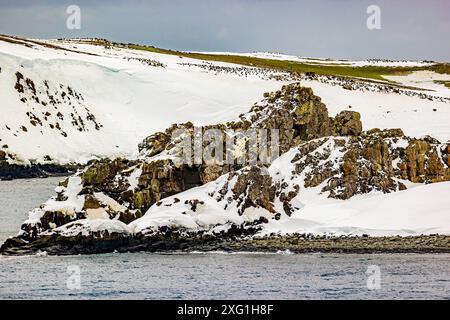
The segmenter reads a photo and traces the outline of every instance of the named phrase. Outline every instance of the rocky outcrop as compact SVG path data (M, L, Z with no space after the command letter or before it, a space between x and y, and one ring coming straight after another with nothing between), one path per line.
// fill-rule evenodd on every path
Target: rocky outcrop
M227 181L218 192L217 200L220 201L224 198L228 203L235 202L239 214L242 215L246 209L251 207L256 208L262 208L271 213L276 213L272 202L274 202L276 189L273 183L271 176L263 172L264 169L255 166L251 166L240 171L229 174Z
M442 151L443 155L443 159L444 159L447 166L448 167L450 167L450 143L445 146L444 147Z
M329 138L308 142L298 148L298 152L292 161L295 165L294 176L304 174L304 188L315 187L325 183L321 191L328 192L329 197L341 199L348 199L355 195L378 191L387 193L407 188L399 179L414 182L429 183L441 181L450 181L450 171L445 166L445 158L440 150L447 146L428 138L420 140L406 137L400 129L384 130L375 129L346 139L338 138Z
M405 150L405 155L400 166L401 172L401 177L417 183L430 183L435 182L448 181L450 176L448 161L448 145L443 145L438 148L434 147L440 142L430 137L425 137L427 138L412 141Z
M35 254L43 250L50 255L70 255L121 252L188 252L197 251L204 252L213 251L236 252L268 252L275 253L288 250L293 253L347 253L351 254L386 253L450 253L450 235L429 235L402 237L401 236L383 237L350 236L344 237L315 236L310 234L299 234L284 236L273 235L262 237L248 237L258 230L257 226L243 227L234 226L225 234L218 236L213 236L203 233L192 235L181 234L175 230L168 228L159 234L145 237L132 236L121 233L92 233L87 236L80 235L72 237L66 237L55 234L42 236L33 243L29 243L19 238L10 238L2 245L2 254L13 255Z
M221 235L240 230L237 234L249 234L256 232L261 224L299 210L297 198L306 189L315 188L326 197L346 200L356 195L376 191L386 193L402 190L407 187L400 180L428 183L450 180L450 145L441 143L429 137L418 139L406 137L400 129L362 131L360 116L357 112L343 111L334 118L329 117L326 107L311 89L292 83L278 91L265 94L265 99L252 107L250 111L231 122L197 128L190 122L171 126L164 132L155 133L147 138L139 145L140 155L135 159L107 159L91 161L83 170L61 183L52 201L36 209L22 226L20 236L7 242L1 250L10 252L16 245L32 249L34 243L40 248L50 245L66 246L65 236L69 238L68 243L87 241L92 244L99 241L109 248L114 245L127 247L134 246L149 248L151 242L161 236L177 234L178 240L184 235L195 238L213 234L212 229L219 227L196 217L212 206L210 200L223 211L239 215L232 219L225 218L218 231ZM248 165L239 161L243 154L241 148L247 149L251 142L246 136L229 150L226 144L228 140L241 137L241 133L253 129L278 130L279 142L277 147L283 156L271 164L258 162ZM206 136L209 129L215 129L223 146L221 161L198 161L195 149L207 150L212 140L196 138ZM181 214L182 227L173 226L173 219L167 220L163 217L147 227L137 224L131 232L128 227L154 208L154 213L171 210L168 214ZM180 200L172 197L184 191L208 184L208 193ZM98 219L111 222L107 229L89 229L88 236L79 236L83 227L91 226L86 221ZM179 143L187 140L193 142L193 152L186 155Z
M278 129L280 133L280 152L283 153L289 150L293 146L305 141L311 140L317 138L331 135L333 132L331 119L329 117L327 108L321 101L321 97L315 96L311 88L302 87L299 83L288 85L284 85L280 91L265 94L266 99L252 107L249 113L240 116L241 121L229 123L228 126L234 129L247 129L251 127L270 129Z
M358 112L348 111L343 111L337 115L333 120L333 127L335 135L342 136L358 136L362 131L362 124L360 115Z

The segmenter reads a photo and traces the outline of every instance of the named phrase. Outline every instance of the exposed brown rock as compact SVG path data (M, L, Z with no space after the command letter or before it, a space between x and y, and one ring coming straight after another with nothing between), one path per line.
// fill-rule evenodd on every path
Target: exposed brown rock
M129 166L128 160L119 158L112 161L108 159L98 161L94 161L85 171L82 175L83 185L89 185L98 186L103 184L109 180L113 179L116 174L120 171L125 169Z
M350 111L341 111L333 120L334 131L336 135L345 136L355 136L359 135L362 131L362 126L361 117L358 112Z
M450 171L448 167L448 155L443 155L441 160L438 152L437 141L429 138L425 138L420 140L413 140L405 150L405 156L400 166L402 178L407 179L413 182L424 183L446 181L450 180ZM445 166L447 163L447 169Z
M443 149L442 154L443 152L443 157L448 168L449 167L450 169L450 144L446 145Z
M246 208L253 207L261 207L270 212L275 213L273 206L273 201L275 197L275 187L272 183L272 178L268 175L262 173L261 168L253 166L239 174L237 181L232 189L234 199L238 201L239 211L238 209L239 214L242 214ZM229 179L233 178L235 174L231 174Z
M101 207L101 205L100 201L93 196L94 195L87 195L85 196L85 200L83 208L83 210L92 209L97 209Z

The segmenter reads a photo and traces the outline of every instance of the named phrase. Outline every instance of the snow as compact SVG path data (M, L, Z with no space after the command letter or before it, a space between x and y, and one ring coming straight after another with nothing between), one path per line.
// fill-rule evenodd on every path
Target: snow
M285 233L301 233L347 235L360 235L367 234L371 236L388 236L397 235L406 236L428 234L450 234L450 217L449 213L450 203L450 181L428 185L416 186L406 190L389 194L368 195L355 197L345 201L335 201L329 204L317 202L308 204L289 218L285 218L278 221L271 221L264 231L266 233L276 232Z
M76 217L76 212L82 210L84 203L84 196L79 196L78 194L82 189L82 182L79 176L68 177L68 184L66 189L60 186L54 189L57 192L61 192L62 190L67 197L67 199L63 201L58 201L54 198L52 198L47 201L38 208L31 211L28 218L24 223L34 224L39 222L42 217L46 211L51 211L55 212L58 211L70 216Z
M66 41L50 40L45 43L87 53L79 53L54 49L33 44L32 48L21 45L0 41L0 87L9 89L1 92L1 111L8 116L0 119L0 133L2 145L9 145L9 151L17 154L17 158L25 163L31 160L43 162L46 155L56 162L63 163L75 162L84 163L93 158L122 156L127 157L137 156L137 145L144 138L155 132L164 130L173 123L191 121L199 125L223 122L235 119L238 115L249 110L250 106L261 99L264 92L280 89L283 82L250 76L246 77L222 72L210 72L189 64L206 64L200 60L156 53L119 48L107 49L101 46ZM316 95L322 97L332 116L351 105L352 109L361 113L364 129L400 127L410 136L422 136L429 134L443 141L450 140L450 108L448 103L432 101L402 95L374 92L349 91L339 87L317 81L303 81L304 85L312 87ZM68 86L81 93L85 99L85 105L77 107L82 116L86 106L103 126L99 131L88 126L88 131L79 132L69 121L71 110L66 104L57 107L65 115L66 121L62 122L55 118L56 111L52 112L52 123L60 122L63 131L67 133L67 138L47 126L32 126L26 112L33 108L38 117L43 109L29 102L25 104L20 101L18 93L14 90L15 74L18 70L38 84L48 79L55 87L61 84ZM435 74L419 73L422 80L414 83L416 75L396 78L400 83L420 85L437 91L431 93L450 98L450 89L431 81L440 78ZM165 67L152 67L135 60L137 58L150 59L164 63ZM252 54L273 59L291 59L288 55L267 54ZM339 60L305 58L309 61L344 63ZM217 62L207 62L215 66L237 66L232 64ZM20 129L22 125L28 129L26 133Z
M140 168L136 168L131 174L128 178L128 182L130 185L129 189L127 190L133 190L137 188L138 186L138 180L142 173L142 169Z
M227 174L212 182L200 187L194 188L162 200L160 204L153 205L143 217L131 223L130 228L136 233L154 230L161 226L174 226L191 231L202 231L219 232L226 229L231 224L239 225L257 220L261 217L267 217L269 224L263 224L263 229L258 235L300 233L305 234L352 235L389 236L399 235L406 236L428 234L450 234L450 217L449 213L450 203L450 182L445 182L425 185L401 181L407 186L407 190L386 194L378 192L355 196L347 200L331 199L328 194L321 191L326 182L316 187L310 188L303 187L306 171L298 176L291 174L294 165L291 161L299 152L294 148L273 162L268 171L275 183L284 181L289 184L285 191L289 191L296 184L300 185L300 192L290 203L297 208L290 217L282 213L280 221L272 219L273 214L261 208L247 208L242 215L238 214L236 201L229 202L227 199L232 196L231 191L236 181L236 176L229 182L227 194L222 198L226 200L219 201L212 196L215 191L222 189L229 176ZM194 212L186 201L200 199L203 203ZM334 161L342 157L342 153L336 149L325 161ZM320 152L324 149L333 147L333 139L329 139L314 152ZM276 201L275 206L277 212L283 212L282 202Z
M125 212L126 210L126 208L110 197L100 192L95 192L94 195L95 198L99 200L102 204L104 204L112 210L112 211L117 212Z
M406 86L418 87L434 91L436 95L437 94L441 96L450 97L450 89L444 85L434 81L450 81L450 74L441 74L431 71L424 70L422 71L416 71L406 75L388 76L383 76L388 80L397 82L402 84Z
M151 207L142 218L136 220L130 223L130 228L136 233L141 232L147 229L154 230L161 226L175 226L188 229L191 231L196 231L207 230L216 225L224 225L228 223L242 224L247 217L237 215L237 210L224 210L222 206L217 203L215 199L207 196L208 193L216 190L217 186L224 182L227 177L227 175L221 177L217 180L200 187L191 189L171 197L166 198L161 201L161 206L156 204ZM185 202L194 199L198 199L204 202L204 204L199 204L195 212L191 210L191 206Z
M87 209L86 212L86 219L90 220L105 219L109 219L109 215L108 214L104 208L99 208L95 209Z
M162 131L174 123L186 122L191 120L200 125L227 121L234 119L241 113L247 111L250 105L261 98L263 93L277 89L283 84L274 80L263 80L256 78L245 78L232 75L208 73L197 68L178 65L185 62L199 63L199 61L185 58L142 51L119 49L106 50L102 47L89 45L76 45L79 50L86 49L99 55L95 56L64 51L41 47L31 48L0 41L0 87L10 89L0 92L2 103L0 107L3 114L9 115L0 119L0 133L3 144L7 144L12 152L17 153L21 158L42 160L46 154L61 163L74 162L85 162L93 157L136 156L138 152L137 145L142 139L157 131ZM18 70L38 84L47 79L56 85L63 84L72 88L82 94L89 109L103 126L100 131L79 132L68 123L61 128L68 133L67 139L48 127L33 127L25 114L31 108L19 100L18 93L14 90L15 74ZM123 57L136 57L156 60L166 64L165 68L148 66L133 60L128 61ZM27 127L28 132L22 132L19 128L23 125Z
M339 59L341 60L326 58L300 57L297 56L279 53L265 52L237 53L229 52L196 52L198 53L218 55L227 55L244 56L265 59L287 61L293 61L308 64L333 65L353 66L357 67L366 66L395 67L406 67L427 66L435 64L432 62L404 60L400 61L395 60L375 59L371 59L355 61Z
M282 234L298 233L303 234L351 235L390 236L398 235L403 236L410 236L428 234L450 234L450 217L448 209L450 205L450 181L428 185L414 186L407 190L389 194L381 194L377 193L354 197L348 200L340 200L328 199L317 193L312 192L298 200L302 204L300 209L290 217L283 215L279 221L269 219L269 224L263 224L263 229L258 235L264 235L273 233ZM204 208L197 212L189 212L188 206L157 207L156 205L149 209L145 216L133 222L129 226L135 233L164 225L185 228L191 231L207 230L216 225L216 233L230 223L241 224L246 221L253 221L261 216L270 217L270 213L262 209L254 208L247 209L241 217L234 209L224 210L222 206L206 194L211 190L211 184L190 190L164 200L164 204L173 203L173 198L179 198L183 204L184 200L197 198L205 201ZM184 209L187 214L181 214Z
M67 224L55 229L54 229L46 233L57 233L62 236L69 237L73 237L79 235L88 236L93 234L91 233L103 232L124 234L131 234L132 232L127 225L122 222L117 220L99 219L82 219Z
M301 83L312 88L315 95L319 96L326 105L330 116L334 116L343 110L358 111L361 115L361 119L363 126L363 130L368 130L374 128L386 129L393 128L401 128L405 135L418 138L426 135L430 135L442 142L450 141L450 103L435 101L402 95L378 92L363 92L355 90L346 90L337 86L333 86L315 81L305 81Z

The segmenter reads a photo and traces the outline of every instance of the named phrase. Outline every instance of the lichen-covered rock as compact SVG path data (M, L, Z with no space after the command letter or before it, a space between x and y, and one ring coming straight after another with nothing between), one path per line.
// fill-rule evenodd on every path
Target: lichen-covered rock
M285 153L292 147L302 142L322 137L332 135L332 130L331 123L326 106L321 101L321 97L315 96L311 88L303 87L298 83L295 83L283 86L281 90L267 94L265 100L258 104L255 104L249 112L240 116L240 122L235 122L227 125L231 128L242 128L246 130L251 127L269 129L278 129L280 138L279 148L281 153Z
M229 166L211 165L209 166L202 166L201 170L200 171L200 179L203 184L210 182L215 180L224 174L230 171L230 167Z
M295 96L298 103L298 105L295 109L295 129L299 139L303 141L311 140L316 138L330 135L331 133L330 121L328 115L327 107L322 103L320 98L314 95L311 88L301 88L294 88L298 91Z
M119 158L112 161L108 159L97 161L93 161L82 174L82 178L84 186L89 185L97 186L109 183L115 177L118 172L128 168L128 160Z
M365 138L369 137L386 139L384 138L404 138L405 136L403 132L400 128L388 129L380 130L382 129L377 128L373 128L362 133L362 136Z
M390 157L389 148L386 142L382 141L360 141L362 143L350 145L343 157L340 167L339 176L332 177L328 182L327 186L322 190L330 192L330 197L342 199L348 199L357 194L361 194L368 193L374 190L380 191L387 193L398 190L398 183L393 178L392 158Z
M83 208L83 210L93 209L97 209L101 207L101 202L94 196L89 194L85 196L85 198Z
M443 154L441 150L449 146L443 146L436 140L429 137L422 139L415 139L411 141L404 151L404 157L400 165L402 179L407 179L413 182L422 183L430 183L450 180L450 170L448 167L448 155Z
M174 124L167 129L163 132L158 132L151 135L143 140L138 146L139 152L147 157L151 157L158 154L171 147L171 143L173 138L173 134L178 130L188 130L193 131L194 125L190 122L180 124Z
M334 131L336 135L343 136L356 136L362 133L362 126L361 117L358 112L350 111L341 111L333 120Z
M144 139L138 146L139 152L146 150L149 157L153 156L164 151L167 145L170 141L171 137L165 133L159 132L156 133Z

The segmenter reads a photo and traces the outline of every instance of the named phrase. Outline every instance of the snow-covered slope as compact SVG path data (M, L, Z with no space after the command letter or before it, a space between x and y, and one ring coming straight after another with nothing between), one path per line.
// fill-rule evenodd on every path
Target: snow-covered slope
M364 130L375 128L385 129L390 128L400 127L408 136L421 137L428 134L443 142L450 140L450 102L433 101L410 96L378 92L363 92L355 90L345 90L340 87L314 81L307 80L302 82L303 85L311 87L317 95L321 97L324 103L327 105L330 115L334 116L342 110L348 110L360 112ZM446 96L450 96L450 90L441 86L441 93Z
M232 55L245 56L272 60L293 61L307 64L330 65L353 66L358 67L365 66L400 67L430 66L436 63L427 61L419 61L403 60L399 61L395 60L379 59L371 59L355 61L347 60L339 60L327 58L302 57L284 54L281 53L265 52L237 53L229 52L197 52L199 53L203 53L219 55Z
M218 202L209 195L220 190L227 178L226 176L203 186L189 190L163 200L159 206L155 205L147 212L145 216L131 223L130 227L136 233L164 226L175 226L197 231L206 229L212 232L219 232L226 229L232 224L241 224L265 217L269 223L263 225L260 235L279 234L308 234L321 235L326 234L335 236L348 235L392 236L396 235L407 236L416 236L426 234L450 234L450 215L448 209L450 205L450 182L446 182L427 185L411 185L407 190L390 194L376 193L356 196L346 201L328 198L319 190L322 188L303 189L294 201L300 209L295 211L291 216L281 215L279 220L271 219L272 214L261 208L250 208L246 210L244 215L238 215L234 201L233 205L225 206L226 201ZM202 203L192 210L192 199L202 199ZM281 163L275 162L272 167L278 169Z
M84 162L93 157L125 155L130 156L137 154L137 145L145 137L174 123L191 120L199 124L231 120L245 110L265 92L278 88L282 84L277 81L251 77L238 77L230 75L208 73L201 69L178 64L198 61L171 56L121 49L107 49L92 45L76 45L80 49L97 54L97 56L54 49L35 44L31 47L0 41L0 105L2 116L0 120L0 145L7 145L9 150L17 154L23 159L42 159L47 155L60 162ZM72 124L73 106L86 122L86 107L101 126L97 131L94 125L87 124L86 130L79 131L77 126ZM82 95L84 101L79 105L72 106L60 96L67 92L67 86ZM24 94L19 93L15 88L17 71L23 75ZM35 85L39 102L35 101L31 91L24 82L29 78ZM152 66L136 59L150 59L161 63L165 66ZM33 113L43 124L32 125L27 112ZM47 91L61 102L50 106ZM48 90L44 81L52 87ZM53 128L59 124L60 130ZM26 98L25 102L21 101L22 96ZM58 119L59 112L63 115Z
M25 161L50 159L59 163L84 162L94 157L133 156L137 154L137 145L146 136L162 130L173 123L191 121L197 124L218 123L234 119L245 110L265 92L277 89L283 84L292 80L289 75L278 72L217 62L208 62L145 51L95 45L85 41L51 40L45 41L21 40L0 36L0 107L3 115L0 119L0 146ZM306 78L302 83L313 88L326 104L332 116L345 109L350 109L361 113L364 129L401 127L407 135L419 137L429 133L443 142L450 139L450 100L431 100L403 94L357 90L347 90L339 85ZM430 87L427 79L415 84L435 91L425 91L430 94L449 98L450 90L442 85L434 84ZM252 54L271 59L291 59L283 55ZM23 94L15 88L18 71L22 77ZM70 102L69 88L83 98ZM361 62L317 60L326 63L350 63L356 66ZM400 83L412 84L409 78L399 78ZM27 79L31 80L37 93L25 83ZM55 104L50 106L51 98L55 98Z

